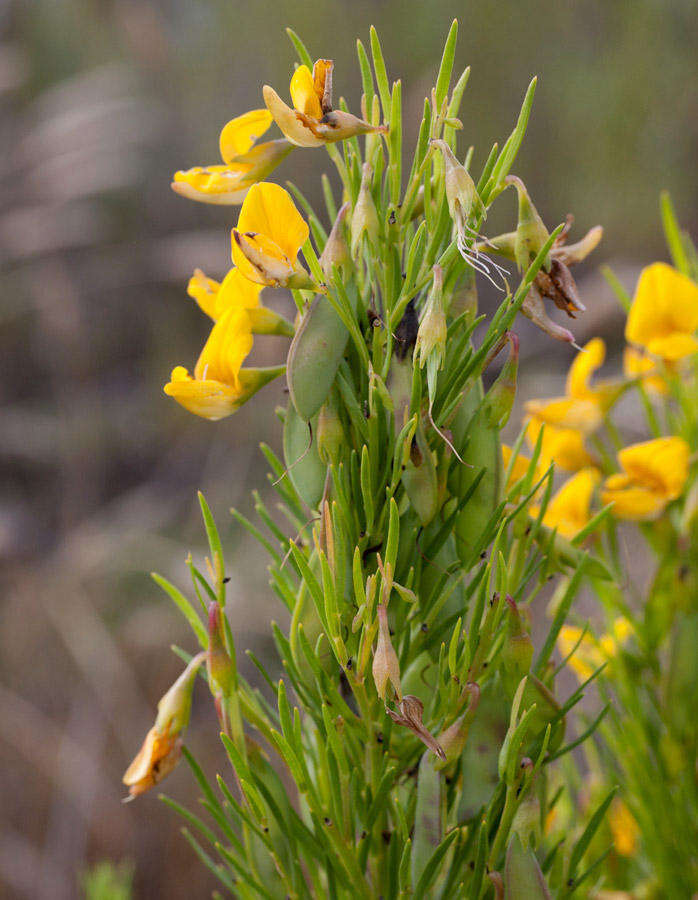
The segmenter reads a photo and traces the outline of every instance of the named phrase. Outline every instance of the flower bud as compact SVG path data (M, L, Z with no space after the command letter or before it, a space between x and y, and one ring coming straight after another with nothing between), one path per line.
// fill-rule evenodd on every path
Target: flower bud
M500 430L506 425L510 416L516 394L519 351L519 340L517 335L512 332L507 332L505 336L510 345L509 355L496 380L489 390L484 400L484 409L485 421L488 427Z
M352 216L351 227L351 252L353 257L357 257L361 244L361 238L365 234L370 244L375 244L379 233L379 223L378 216L371 191L371 185L373 172L369 163L364 163L362 171L362 178L359 193Z
M337 463L340 457L341 450L345 442L345 435L334 392L332 392L321 408L318 416L317 431L316 437L318 454L323 463L327 465Z
M436 369L440 369L443 364L447 333L446 317L443 306L443 269L439 266L433 266L433 285L427 300L418 330L415 351L422 369L428 361L433 361Z
M533 203L523 182L516 176L510 175L505 178L506 184L512 185L516 188L518 196L518 221L515 242L515 259L520 270L524 271L536 257L549 238L549 233ZM549 260L545 261L544 268L549 268Z
M377 644L374 654L372 672L378 695L386 703L386 693L389 681L392 685L398 702L402 700L399 664L398 658L391 641L387 612L387 607L381 603L377 609L379 627Z
M441 768L457 761L461 756L467 740L468 734L480 700L480 689L478 684L470 681L465 687L470 696L467 710L460 716L445 730L439 736L438 741L445 754L445 761L438 767Z
M344 222L351 205L347 202L340 208L319 260L322 270L326 278L331 278L333 266L341 267L350 261L349 249L345 237Z
M534 649L530 635L526 629L516 602L508 594L505 599L508 606L509 619L507 632L502 650L502 664L511 695L525 675L529 675Z
M223 636L223 625L221 609L217 601L212 601L209 606L209 617L208 621L209 643L206 655L206 663L210 689L215 698L225 697L229 695L234 688L235 668L226 648Z
M409 446L408 452L403 464L402 482L408 497L423 526L428 525L437 513L439 509L439 490L437 474L432 452L428 444L423 430L420 426Z
M430 142L441 151L444 160L445 190L450 214L460 233L465 228L465 224L472 213L484 213L485 209L474 182L467 170L458 160L448 144L439 138Z
M199 668L204 662L205 654L201 653L192 659L184 671L158 703L158 712L154 726L150 729L139 752L123 776L123 783L129 787L129 800L148 791L166 777L176 766L181 755L181 733L188 725L190 716L193 686Z

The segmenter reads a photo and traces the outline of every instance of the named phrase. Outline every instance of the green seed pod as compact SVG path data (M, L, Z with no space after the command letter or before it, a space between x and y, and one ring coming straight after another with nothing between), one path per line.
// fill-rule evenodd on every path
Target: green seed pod
M289 349L287 364L287 379L290 395L295 409L302 420L307 423L318 411L326 399L333 383L347 343L348 333L339 316L326 298L318 296L304 315Z
M413 886L417 884L427 864L443 838L444 832L441 775L436 771L431 753L427 752L422 755L419 767L417 783L417 801L411 859Z
M514 834L509 843L507 851L505 867L505 900L552 900L552 896L533 850L525 849L518 835Z
M433 457L426 440L423 430L420 425L417 431L404 466L402 474L402 482L408 497L423 526L428 525L439 510L439 495L437 475Z
M502 463L499 434L496 428L488 427L482 412L483 392L481 381L473 385L456 412L452 426L453 442L458 451L471 468L463 465L452 466L449 486L454 496L463 497L484 468L484 472L478 485L456 522L455 533L459 558L465 564L470 562L488 521L499 501Z
M326 475L326 467L319 455L316 435L317 427L317 418L309 423L302 420L295 409L293 403L288 403L283 432L283 441L284 457L287 468L287 475L301 498L311 509L316 508L323 494Z
M498 757L504 733L506 732L510 706L501 689L491 683L483 689L475 717L472 723L462 756L461 770L463 774L461 798L458 811L459 820L470 819L482 806L486 806L499 781L498 768Z

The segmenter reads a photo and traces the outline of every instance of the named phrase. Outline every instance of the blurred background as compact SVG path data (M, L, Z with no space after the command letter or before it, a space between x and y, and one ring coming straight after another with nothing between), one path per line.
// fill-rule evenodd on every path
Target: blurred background
M658 214L658 190L670 189L681 221L695 234L698 229L698 24L694 0L602 0L576 3L506 0L455 3L444 0L307 0L303 3L225 0L7 0L0 3L0 552L2 567L0 618L0 896L58 900L79 896L81 873L105 859L132 869L134 897L206 897L214 885L179 834L180 822L153 794L124 807L121 775L153 721L155 703L182 667L168 645L192 646L180 617L147 576L152 569L185 586L185 554L204 557L195 489L205 491L224 535L231 581L230 614L238 645L269 657L268 621L282 615L266 584L264 558L228 514L231 504L250 514L254 486L267 496L261 439L279 451L280 428L272 410L285 399L279 381L236 415L215 425L189 415L161 393L173 364L193 366L208 325L184 290L195 265L218 277L226 271L234 209L191 203L169 191L173 170L218 161L217 134L226 120L261 103L261 84L270 82L285 96L294 56L283 30L289 24L301 34L313 55L335 58L335 88L358 113L360 90L353 40L377 25L392 77L402 77L409 148L454 14L461 22L456 68L473 67L462 109L461 151L473 142L478 171L492 143L508 135L531 75L540 77L530 128L516 167L550 227L574 211L577 235L601 222L605 240L578 278L588 312L575 328L579 342L598 332L619 350L623 320L597 268L609 262L630 291L641 265L665 255ZM523 397L558 393L571 354L522 323ZM226 771L209 702L198 702L187 741L208 770ZM274 175L278 182L290 178L318 202L320 173L331 169L322 150L294 154ZM184 765L166 783L167 793L194 806L196 793ZM500 199L489 232L514 227L514 193ZM254 348L258 363L277 363L285 352L281 339L269 338Z

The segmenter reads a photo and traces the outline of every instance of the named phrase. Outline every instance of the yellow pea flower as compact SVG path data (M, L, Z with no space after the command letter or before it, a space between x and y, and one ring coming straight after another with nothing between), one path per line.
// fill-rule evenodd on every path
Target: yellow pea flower
M155 723L148 732L141 748L123 776L123 783L129 787L129 799L133 799L149 790L165 778L175 767L180 759L182 742L181 734L189 722L193 687L198 670L205 660L205 653L200 653L192 659L184 671L158 703L158 711Z
M675 361L698 351L698 342L695 333L698 329L698 286L690 279L665 263L655 263L642 270L626 325L625 335L627 342L643 347L651 354L664 360Z
M624 373L627 378L632 379L640 378L645 388L652 393L660 395L668 394L668 387L664 378L657 373L657 363L650 357L631 346L627 346L624 351L623 360Z
M274 119L267 109L258 109L251 111L228 122L221 132L219 143L221 156L225 164L193 168L176 172L171 187L177 193L190 199L214 204L235 205L242 203L251 185L267 177L294 148L287 140L282 139L256 144L256 140L267 131Z
M617 518L635 521L651 520L660 515L668 503L680 496L688 476L690 449L686 441L679 437L673 436L659 438L626 447L618 453L618 461L623 471L606 479L601 496L602 504L614 503L613 513Z
M605 358L605 344L601 338L593 338L576 356L570 368L567 379L565 396L546 400L532 400L527 402L525 408L529 414L548 424L577 431L585 435L591 433L601 425L604 413L618 396L622 386L608 381L601 382L593 386L590 383L593 373L602 365Z
M541 468L545 471L554 460L557 469L569 472L575 472L581 469L592 465L594 460L585 447L584 436L581 432L570 428L563 428L544 423L541 419L535 416L528 421L526 436L527 440L533 449L536 445L540 433L543 428L539 460Z
M281 316L260 304L259 296L263 286L246 279L237 268L232 267L220 283L206 276L202 270L196 269L188 283L187 292L197 303L204 313L216 322L230 308L246 310L250 320L252 333L265 334L279 334L292 337L295 332L293 325Z
M195 366L193 378L185 368L179 365L173 369L170 381L164 387L164 392L191 412L211 421L216 421L233 413L257 391L272 379L283 373L284 366L262 369L241 369L242 363L252 349L253 341L250 318L246 310L232 307L225 311L215 324Z
M307 272L298 261L297 257L300 249L308 238L310 229L295 206L288 192L280 186L266 182L252 186L241 209L237 227L232 230L232 255L233 261L244 277L257 284L298 288L317 288Z
M194 299L205 314L216 322L228 308L233 307L250 310L259 306L259 296L263 286L252 282L243 276L237 268L232 267L220 283L206 276L202 269L196 269L189 281L186 292Z
M343 140L356 135L388 131L384 126L374 126L347 112L332 109L332 84L333 60L319 59L314 64L312 73L306 65L301 65L295 70L290 83L290 92L294 108L289 107L269 85L263 87L264 100L268 110L287 139L293 144L303 147L314 147Z
M591 518L590 509L593 493L601 478L600 472L595 468L590 467L581 470L571 477L550 500L543 518L543 525L555 530L565 538L571 539L587 525ZM535 508L531 508L531 515L536 515Z
M592 676L595 670L605 663L611 661L628 641L632 633L632 624L624 617L617 617L614 621L610 631L597 640L587 632L582 638L583 630L575 626L563 625L557 640L557 647L563 659L567 658L578 643L577 649L567 662L582 683Z
M627 806L620 798L616 797L611 804L608 815L609 825L613 839L614 849L620 856L631 857L635 855L640 831L638 824Z
M530 466L531 460L519 453L515 459L512 466L510 475L505 488L506 492L510 491L514 484L526 475ZM508 470L511 461L512 453L512 447L502 443L501 448L504 471ZM536 481L543 474L545 467L541 466L540 459L533 477Z

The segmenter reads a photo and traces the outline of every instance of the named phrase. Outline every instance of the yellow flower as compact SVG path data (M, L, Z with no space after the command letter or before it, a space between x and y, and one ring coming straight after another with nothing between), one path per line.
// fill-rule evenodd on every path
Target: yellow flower
M299 66L293 74L290 84L290 92L294 108L289 107L270 86L264 85L263 92L265 104L279 127L289 141L301 147L314 147L343 140L355 135L388 131L384 126L374 126L349 113L332 109L332 81L333 61L320 58L315 62L312 73L306 65Z
M608 382L601 382L594 386L589 385L592 375L603 363L605 356L605 344L601 338L593 338L576 356L570 368L567 379L565 396L546 400L531 400L526 403L526 411L547 424L575 430L585 435L591 433L601 425L605 412L618 395L621 386Z
M232 267L220 283L206 276L202 270L196 269L187 286L187 292L210 318L216 321L230 308L247 310L252 333L263 334L278 334L292 337L295 332L293 325L281 316L260 304L259 297L263 286L255 283L243 276L239 269Z
M571 539L587 525L590 520L590 506L594 490L600 480L600 472L595 468L586 468L579 471L567 481L550 501L543 518L543 524L552 529L556 529L563 537ZM531 514L536 514L532 507Z
M593 464L594 460L586 449L583 434L577 430L546 424L539 418L534 416L528 421L526 436L531 448L535 447L542 428L543 430L539 460L540 467L545 471L554 460L557 469L569 472L574 472Z
M251 111L228 122L221 132L219 143L224 165L213 165L176 172L171 186L174 191L187 198L213 204L236 205L242 202L251 185L266 177L285 157L294 147L284 139L257 144L256 140L267 131L273 120L271 115L265 108Z
M218 282L206 276L202 270L196 269L189 281L186 292L194 299L205 314L216 322L228 308L250 309L258 307L262 285L256 284L244 277L238 269L233 267L228 272L222 282Z
M123 776L123 783L129 787L130 798L134 798L146 792L165 778L175 767L180 759L182 742L181 733L187 727L190 716L193 685L199 668L205 659L205 654L201 653L192 659L184 671L158 703L158 714L154 725L148 732L140 750Z
M558 649L563 659L568 657L578 643L577 648L572 656L568 659L568 664L578 677L580 682L586 681L601 665L612 660L622 646L626 644L632 633L632 624L624 617L617 617L614 621L610 632L603 635L598 641L587 632L582 638L583 630L575 626L563 625L557 640Z
M690 450L688 444L680 437L673 436L659 438L626 447L618 453L618 460L623 472L607 477L601 496L603 504L614 502L613 514L618 518L636 521L652 520L661 514L668 503L680 495L688 476Z
M614 848L620 856L631 857L635 855L639 836L639 827L635 819L626 805L620 798L615 797L609 809L609 825L613 838Z
M241 210L237 227L232 230L232 255L234 263L246 278L258 284L299 288L311 288L316 287L306 271L297 260L298 252L310 235L308 226L296 208L288 192L279 186L271 183L262 183L253 186L246 197Z
M624 351L623 361L624 373L627 378L632 379L641 378L642 383L647 390L653 393L663 395L668 393L668 387L664 378L657 373L657 363L650 357L628 345Z
M233 413L257 391L272 379L284 372L284 367L265 369L241 369L242 363L252 349L253 341L250 318L246 310L232 307L225 311L215 324L195 366L193 378L185 368L179 365L173 369L170 382L164 386L164 392L191 412L211 421L216 421Z
M627 341L645 348L651 354L664 360L675 361L698 351L698 341L695 336L698 325L698 285L665 263L655 263L642 270L626 325L625 336Z
M518 454L512 466L511 471L505 490L508 493L514 485L517 482L526 475L530 466L531 460L520 454ZM512 455L512 447L502 443L501 447L504 471L506 471L509 467ZM534 480L537 480L543 473L544 466L542 467L539 459L539 463L534 474Z

